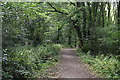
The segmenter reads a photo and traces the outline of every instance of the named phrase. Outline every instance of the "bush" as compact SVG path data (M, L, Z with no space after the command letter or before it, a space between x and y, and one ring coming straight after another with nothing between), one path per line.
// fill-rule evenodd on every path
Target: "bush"
M81 49L82 51L86 53L87 52L91 50L90 44L85 44Z
M101 54L95 55L97 56L90 55L90 52L89 52L86 54L81 52L77 52L80 57L81 59L82 57L82 60L90 65L92 70L96 72L99 76L102 76L106 78L120 78L120 61L118 59L119 56L115 56L111 54L107 55Z
M17 46L10 48L8 48L2 51L4 52L3 55L3 78L33 78L37 75L35 74L41 74L39 73L35 73L38 71L42 71L44 67L45 68L49 66L53 63L57 61L58 60L55 60L57 55L58 55L59 52L61 47L60 45L55 44L53 45L40 46L34 47L26 45L28 46ZM41 73L42 75L42 72Z

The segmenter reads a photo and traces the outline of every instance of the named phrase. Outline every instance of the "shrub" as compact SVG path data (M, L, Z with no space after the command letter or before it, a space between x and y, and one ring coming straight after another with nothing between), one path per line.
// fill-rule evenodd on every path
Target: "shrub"
M81 49L82 51L86 53L87 52L91 50L90 44L88 44L84 45Z
M56 56L57 56L60 50L61 46L57 44L54 45L50 45L42 46L33 47L28 45L26 46L17 46L10 48L5 49L7 50L3 50L4 54L3 52L3 78L30 78L28 77L33 78L37 75L35 74L41 74L39 73L35 73L38 71L44 70L42 69L45 68L51 65L51 63L53 63L57 61L53 59L56 59L55 55Z
M81 60L87 63L91 66L91 69L97 73L97 74L106 78L120 78L120 61L118 59L119 56L117 56L110 54L109 55L99 54L94 56L89 54L91 53L89 52L86 54L87 53L77 52L80 57L81 58L83 59Z

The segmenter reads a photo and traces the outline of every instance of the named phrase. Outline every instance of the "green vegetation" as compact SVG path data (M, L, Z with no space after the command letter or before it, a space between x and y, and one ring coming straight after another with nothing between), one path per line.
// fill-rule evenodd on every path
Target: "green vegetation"
M84 57L88 60L85 62L89 62L93 69L98 73L103 74L107 77L112 78L119 78L120 74L119 70L120 70L119 64L120 60L120 40L119 42L120 36L120 1L118 2L110 2L112 3L106 2L62 2L58 3L52 2L22 2L24 3L16 2L0 2L0 6L2 7L0 14L2 14L2 36L3 64L2 62L3 68L3 78L21 78L19 77L28 78L32 77L30 78L37 77L35 78L43 77L42 75L46 68L53 64L57 62L59 53L61 46L62 45L68 48L79 48L83 53L84 51ZM90 55L85 53L87 53L90 52ZM83 57L82 55L79 56Z
M94 54L94 56L89 53L91 52L86 53L88 54L79 51L78 49L77 54L79 55L83 62L84 62L90 65L91 70L94 71L95 75L97 72L97 76L104 78L118 78L119 80L120 76L120 61L118 59L120 56L116 56L112 54L109 55L99 54L95 56Z
M35 78L44 77L44 76L46 77L47 75L44 75L47 73L44 73L46 69L47 70L50 66L52 66L57 63L58 59L57 57L58 57L59 52L61 48L62 47L58 44L52 44L54 45L39 46L35 47L29 46L16 46L12 48L7 49L9 50L4 50L3 61L3 71L4 69L3 75L4 77L2 78Z

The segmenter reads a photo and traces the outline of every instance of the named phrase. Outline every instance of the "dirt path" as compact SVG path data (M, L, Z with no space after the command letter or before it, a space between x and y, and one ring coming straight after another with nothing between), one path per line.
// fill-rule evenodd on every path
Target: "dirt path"
M85 67L85 66L82 62L81 63L79 58L75 53L75 49L63 49L60 55L60 59L59 72L58 77L61 78L94 78L94 76L90 74L90 70L89 72Z

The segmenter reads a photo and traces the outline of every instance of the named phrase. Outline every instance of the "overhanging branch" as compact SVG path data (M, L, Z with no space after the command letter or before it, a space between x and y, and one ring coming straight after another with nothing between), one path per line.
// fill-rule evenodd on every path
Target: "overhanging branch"
M51 12L58 12L59 13L68 15L69 14L58 10L48 2L47 2L50 6L51 7L55 10Z

